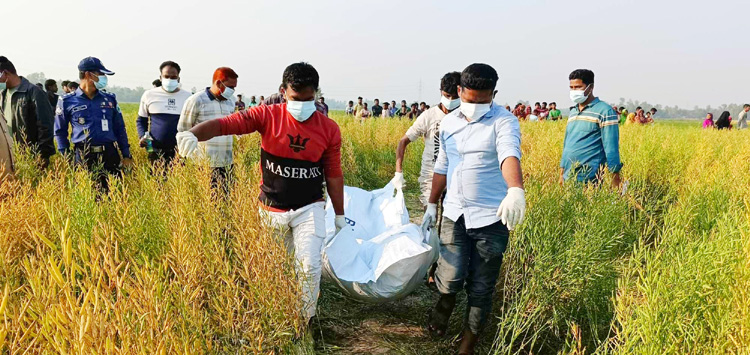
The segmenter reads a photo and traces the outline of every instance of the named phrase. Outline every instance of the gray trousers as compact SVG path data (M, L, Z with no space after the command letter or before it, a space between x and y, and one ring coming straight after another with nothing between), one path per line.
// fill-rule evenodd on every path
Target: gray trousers
M479 334L485 326L491 313L492 307L492 299L502 263L502 257L507 246L509 233L507 227L500 222L476 229L467 229L465 225L463 215L455 222L444 216L440 236L440 254L435 275L436 284L440 293L446 295L454 295L466 288L468 302L464 319L465 327L475 334Z

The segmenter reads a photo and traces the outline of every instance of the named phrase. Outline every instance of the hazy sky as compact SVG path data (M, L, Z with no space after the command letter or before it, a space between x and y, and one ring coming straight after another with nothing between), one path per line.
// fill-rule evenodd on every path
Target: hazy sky
M747 41L750 36L750 0L728 0L646 0L384 1L271 1L141 0L113 1L5 0L1 9L5 31L1 38L0 53L12 60L21 74L44 72L48 78L77 78L76 64L85 56L98 56L116 75L110 79L110 85L150 87L150 82L158 77L158 64L167 59L181 64L183 88L209 86L213 69L230 65L240 75L238 90L248 96L275 93L286 65L302 60L312 63L320 73L322 90L328 98L352 99L359 95L369 98L438 101L439 79L445 72L462 69L475 61L491 64L500 74L498 102L532 101L556 101L563 106L569 106L567 74L575 68L590 68L596 72L596 94L605 101L618 102L620 97L686 107L750 102L750 52Z

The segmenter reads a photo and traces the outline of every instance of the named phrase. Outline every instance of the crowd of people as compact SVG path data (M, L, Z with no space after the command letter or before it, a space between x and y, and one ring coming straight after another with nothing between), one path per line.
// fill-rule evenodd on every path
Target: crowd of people
M440 102L431 107L425 103L378 102L370 107L361 99L349 102L345 113L363 120L372 117L404 117L415 120L398 143L392 183L400 190L406 185L402 164L410 142L424 139L421 170L418 180L425 224L437 226L440 240L439 259L430 276L440 296L427 321L427 330L438 337L446 335L459 292L466 290L467 302L459 354L471 354L492 312L493 297L510 231L524 220L526 204L522 170L520 121L555 121L563 118L555 103L535 104L533 109L520 103L513 109L493 103L498 79L497 71L487 64L471 64L461 72L448 72L439 80ZM140 101L136 123L139 146L147 151L150 164L166 165L191 160L206 161L212 169L212 187L224 197L232 186L233 136L256 132L260 135L261 211L297 259L302 290L302 314L310 321L315 315L320 288L321 254L325 237L325 192L333 205L336 232L356 222L344 216L344 176L341 165L342 134L336 122L329 118L325 98L316 98L320 79L315 67L305 62L291 64L284 70L278 92L258 100L252 95L247 103L235 91L239 76L232 68L221 67L214 70L209 87L194 93L180 89L180 64L167 60L159 66L159 85L145 92ZM86 57L77 65L80 83L62 82L65 95L55 98L56 82L45 83L45 91L17 74L15 67L6 57L0 57L0 161L6 174L13 174L12 143L27 146L44 168L57 151L75 165L90 171L99 190L106 193L108 176L120 177L122 168L133 164L125 123L115 95L105 91L112 72L98 58ZM630 114L623 108L612 107L594 95L594 72L579 68L568 75L570 100L574 103L568 117L559 168L560 184L570 181L600 186L606 169L611 173L613 187L621 188L619 141L619 124L652 122L655 108L646 113L640 108ZM709 113L710 127L727 128L731 119L726 111L715 123ZM738 120L746 127L748 104Z
M378 98L374 99L372 107L368 107L368 103L364 102L362 97L358 97L356 105L353 101L348 101L344 111L346 115L356 117L357 119L364 120L370 118L406 118L410 120L414 120L421 114L432 107L424 102L419 103L415 102L409 105L406 100L402 100L399 107L395 100L383 102L382 107Z
M561 111L557 108L557 104L554 102L549 103L549 105L545 102L540 103L536 102L533 108L522 103L517 103L512 112L520 121L556 121L563 119ZM506 109L510 110L510 106L506 106Z

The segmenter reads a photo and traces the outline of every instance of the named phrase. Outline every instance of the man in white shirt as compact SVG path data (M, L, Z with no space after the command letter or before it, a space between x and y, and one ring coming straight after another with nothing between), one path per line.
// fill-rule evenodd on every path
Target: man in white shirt
M750 111L750 104L744 104L743 109L738 115L737 125L737 129L744 129L748 128L747 118L748 114L748 111Z
M402 165L407 145L421 137L424 139L424 148L422 156L421 171L418 180L420 187L420 200L423 206L427 206L432 186L433 167L439 153L439 131L440 123L445 116L460 106L457 90L460 80L461 74L457 72L451 72L444 75L440 83L441 103L419 115L415 121L398 143L394 181L394 185L398 188L402 188L406 185L402 169Z
M178 127L177 140L182 135L189 134L189 130L200 123L224 117L234 113L235 105L234 90L237 84L238 76L231 68L221 67L214 71L212 86L194 94L186 100L179 120ZM215 137L205 142L198 143L198 148L195 154L187 158L208 159L211 168L213 168L212 183L213 188L221 187L228 194L229 182L233 160L233 135Z
M172 61L166 61L160 65L160 78L162 85L147 91L143 94L140 103L136 124L141 147L147 150L149 160L153 163L160 161L166 166L174 159L176 152L176 141L177 127L184 104L191 95L189 92L180 89L180 76L181 69L179 65Z
M438 158L435 164L432 189L423 222L434 225L437 215L437 205L443 190L447 187L440 240L440 255L435 276L437 287L441 297L430 315L428 330L435 335L445 335L456 300L456 294L464 288L468 294L463 336L458 354L473 354L476 343L491 314L493 294L502 263L502 256L507 246L509 231L522 221L525 210L525 199L520 161L521 153L521 137L518 119L504 108L492 102L498 77L497 72L487 64L472 64L462 72L458 93L461 100L460 109L450 113L442 120L439 135L440 142Z

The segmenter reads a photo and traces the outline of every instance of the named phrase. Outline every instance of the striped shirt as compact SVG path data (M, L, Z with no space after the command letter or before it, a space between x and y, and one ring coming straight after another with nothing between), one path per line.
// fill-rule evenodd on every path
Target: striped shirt
M575 177L577 181L582 182L595 180L599 169L606 164L612 173L618 173L622 167L619 151L619 123L617 113L606 103L596 98L580 112L578 105L571 108L566 130L560 167L564 169L564 180Z
M194 126L203 122L224 117L234 113L235 107L235 98L227 100L219 101L210 91L210 87L205 90L192 95L185 102L179 120L177 128L178 132L188 131ZM209 163L212 168L230 166L233 162L233 135L215 137L205 142L200 142L196 156L201 159L209 159Z

